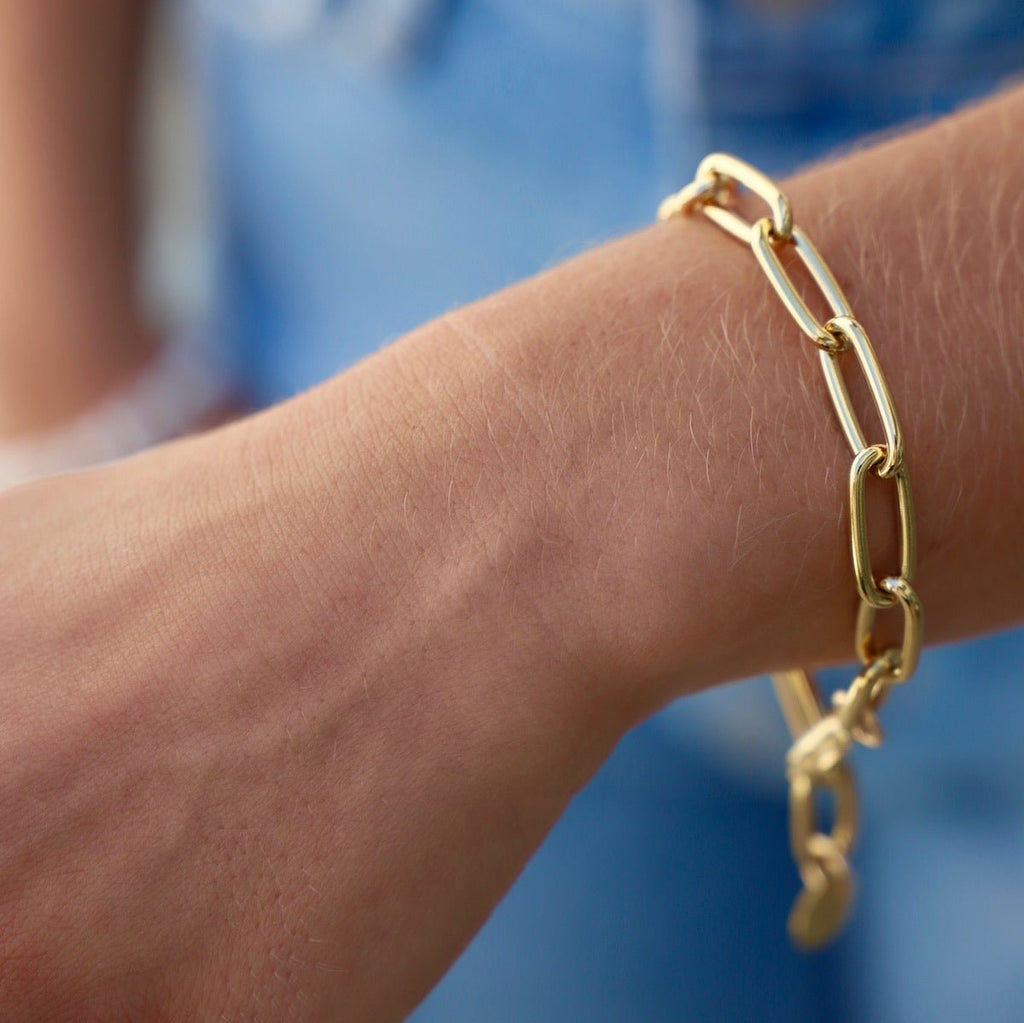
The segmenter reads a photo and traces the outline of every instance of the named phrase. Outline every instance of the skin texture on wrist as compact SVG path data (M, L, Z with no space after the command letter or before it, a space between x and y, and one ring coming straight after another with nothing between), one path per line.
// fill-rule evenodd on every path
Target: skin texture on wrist
M603 473L612 491L590 535L608 570L612 619L625 606L652 617L641 663L664 681L666 698L696 686L797 663L820 664L851 660L854 597L848 545L846 491L850 454L836 423L814 349L796 329L749 252L698 217L652 228L537 281L538 299L531 305L515 290L463 313L480 335L499 334L512 322L519 337L530 336L524 305L540 322L522 360L536 392L555 392L544 411L567 428L560 441L568 455L587 449L609 458ZM905 137L810 170L786 183L797 218L831 265L872 339L902 415L921 528L919 580L933 642L1017 622L1024 614L1024 552L1014 540L1013 501L1022 488L1024 413L1017 397L1024 375L1019 279L1024 258L1013 182L1019 170L1017 141L1024 116L1024 92L1018 90ZM897 563L892 494L879 486L868 493L878 570ZM849 359L844 370L869 435L880 435L865 388ZM581 388L591 397L590 416L577 399ZM793 272L814 307L814 288Z
M229 428L93 472L31 485L0 498L0 646L4 659L0 757L1 1002L34 1019L189 1017L389 1020L408 1012L468 940L566 804L627 728L675 694L774 667L848 659L854 597L843 520L847 453L811 351L742 247L698 221L657 225L425 327L309 395ZM873 339L903 417L921 527L920 585L932 638L947 638L1021 618L1021 557L1011 518L1021 490L1019 219L1007 205L1024 105L1018 93L906 139L809 172L788 184L798 218L832 266ZM960 339L980 321L992 345L968 347ZM884 522L885 494L872 494L871 522Z

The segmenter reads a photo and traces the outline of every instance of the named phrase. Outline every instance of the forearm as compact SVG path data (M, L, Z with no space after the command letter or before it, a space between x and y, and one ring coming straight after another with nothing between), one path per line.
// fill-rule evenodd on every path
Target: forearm
M80 478L31 487L6 500L4 643L9 665L4 733L7 770L2 820L32 822L10 830L6 864L21 865L18 926L4 929L6 971L0 990L60 1006L86 987L100 1003L115 976L188 978L163 989L181 1014L197 998L211 1013L261 1011L362 1020L395 1018L414 1004L474 931L567 802L626 728L676 693L781 665L849 658L853 597L843 521L848 460L812 351L786 317L746 251L697 221L662 225L609 246L426 327L309 395L233 428ZM981 112L796 179L789 188L800 221L830 262L872 336L903 416L922 532L919 582L933 639L1001 625L1022 615L1021 550L1008 540L1021 488L1018 214L998 194L1013 178L1024 105L1016 94ZM105 973L63 950L32 958L45 939L31 927L56 918L66 932L118 918L133 939ZM79 723L70 752L45 760L55 690L62 692L62 718ZM72 871L91 883L73 907L54 908L49 891ZM95 604L76 603L74 580L99 579ZM33 613L38 578L62 615ZM151 925L153 884L176 915ZM969 347L960 338L980 325L991 344Z
M140 367L153 344L140 320L136 291L136 122L143 29L147 4L142 0L111 0L85 5L56 0L0 4L0 438L40 430L75 415Z

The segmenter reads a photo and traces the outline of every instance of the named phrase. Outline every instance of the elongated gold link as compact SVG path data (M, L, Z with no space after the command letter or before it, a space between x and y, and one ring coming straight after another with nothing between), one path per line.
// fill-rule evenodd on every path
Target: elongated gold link
M792 846L798 859L806 857L809 841L813 835L822 833L819 828L814 800L815 789L828 789L835 794L835 815L830 837L844 856L852 850L856 839L858 819L858 805L854 778L847 764L840 763L824 775L817 777L801 772L793 775L791 792L792 808L790 822Z
M713 199L717 190L717 181L712 178L704 181L695 180L679 191L665 198L660 205L658 211L658 219L666 220L672 217L688 213L696 206Z
M877 445L862 450L855 457L851 467L849 487L851 542L855 578L861 600L877 609L892 607L897 599L881 590L875 582L872 571L866 511L865 484L869 471L887 458L887 450ZM909 583L913 578L916 567L916 534L912 493L906 467L902 465L894 475L899 525L900 553L899 575Z
M788 922L788 930L795 945L806 951L814 951L827 944L844 925L850 913L855 887L848 860L828 835L816 831L807 841L803 856L796 860L803 886L794 903Z
M892 396L880 367L866 331L852 316L836 315L825 325L826 329L837 337L841 337L856 354L880 418L885 436L885 459L876 474L883 477L891 476L903 463L903 444L902 433ZM839 361L832 352L822 352L820 362L838 419L854 456L868 446L842 376Z
M745 221L738 213L722 203L722 198L734 194L736 187L741 186L756 194L766 202L772 212L771 223L774 236L781 240L788 240L792 234L793 222L791 208L787 197L772 180L750 165L729 154L715 153L704 158L699 166L693 182L664 200L659 207L658 218L663 220L698 209L727 233L745 244L750 244L756 224Z
M799 668L773 674L773 682L794 741L786 760L790 789L791 845L803 885L788 921L795 944L813 949L830 940L845 921L854 887L848 861L858 828L856 785L845 758L856 741L866 746L880 746L884 735L876 714L893 687L906 681L916 670L923 641L923 607L912 585L916 558L916 530L912 495L904 458L904 440L893 398L866 330L857 320L836 278L808 237L795 225L789 200L770 177L729 154L713 153L700 162L694 181L660 204L660 220L700 211L729 235L749 245L764 274L802 332L819 348L820 364L840 426L853 454L849 490L851 546L855 579L860 600L855 629L855 650L865 666L846 688L835 693L828 711L814 677ZM899 574L876 581L872 572L864 487L869 473L895 482L900 541ZM883 443L869 444L845 384L841 361L851 349L867 384L882 427ZM829 305L833 316L820 323L796 288L780 257L791 246ZM876 651L873 633L878 611L899 605L903 613L903 638L899 647ZM768 204L771 215L749 223L730 205L740 187L755 193ZM819 830L815 796L824 789L835 796L835 820L829 834Z
M737 183L762 198L771 210L774 233L781 240L788 240L792 234L793 220L791 206L788 198L773 180L751 165L732 155L718 152L710 154L703 159L698 167L695 179L701 181L710 178ZM742 241L749 241L749 233L753 225L744 223L745 232L734 235ZM729 232L729 227L719 223Z
M854 888L848 857L856 837L858 818L856 787L849 766L841 762L825 776L817 778L801 773L790 776L790 837L791 847L803 885L790 914L788 928L794 943L806 950L814 950L827 943L841 927L849 914ZM815 805L815 793L821 790L831 791L835 801L835 820L830 834L819 830Z
M866 664L865 668L855 678L845 690L840 690L833 694L832 703L838 717L849 729L854 740L868 747L877 748L884 740L884 733L876 713L888 695L893 681L896 662L896 652L889 651Z
M793 739L797 739L809 730L826 715L825 702L815 678L803 669L796 668L773 673L772 679L778 701Z
M773 287L794 319L807 336L825 352L837 353L849 346L845 335L828 330L828 324L822 324L817 320L804 300L796 290L790 277L779 259L777 248L781 249L776 240L772 222L765 218L755 225L751 237L751 243L754 254ZM790 241L792 247L827 300L835 317L851 315L850 307L838 283L814 246L802 231L794 225Z
M916 671L922 646L924 612L920 599L906 578L887 577L881 581L880 588L895 597L903 610L904 624L903 639L892 674L895 681L899 683L906 682ZM876 608L866 601L862 601L858 613L856 625L856 649L863 662L867 664L879 655L874 649L871 633L877 613Z

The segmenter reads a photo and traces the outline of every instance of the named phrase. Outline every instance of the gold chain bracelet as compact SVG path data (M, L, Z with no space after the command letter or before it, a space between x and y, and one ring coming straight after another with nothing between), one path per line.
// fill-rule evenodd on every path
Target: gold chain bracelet
M855 650L863 667L848 687L833 694L830 711L814 678L801 668L774 674L773 683L794 740L785 762L790 791L790 842L803 885L790 914L789 931L796 944L807 949L823 946L840 930L848 914L854 887L848 859L858 830L857 788L846 758L855 743L875 748L884 740L877 713L893 686L908 681L917 666L923 638L923 609L912 583L915 568L916 527L902 434L893 399L864 327L856 320L838 282L808 237L795 225L789 200L772 180L745 162L726 154L710 154L700 163L694 181L662 202L658 214L661 221L698 210L733 237L750 246L760 266L794 320L818 350L820 363L839 423L853 453L849 482L850 531L853 567L860 603L855 625ZM872 572L865 505L865 484L869 473L894 484L901 551L898 574L876 581ZM879 415L884 443L868 444L844 382L841 364L849 351L854 353ZM832 317L820 323L796 289L779 256L786 247L792 248L830 305ZM901 647L877 651L872 637L877 611L899 605L904 616ZM749 224L731 207L741 186L767 202L771 215ZM820 828L815 800L821 790L834 796L834 820L829 831Z

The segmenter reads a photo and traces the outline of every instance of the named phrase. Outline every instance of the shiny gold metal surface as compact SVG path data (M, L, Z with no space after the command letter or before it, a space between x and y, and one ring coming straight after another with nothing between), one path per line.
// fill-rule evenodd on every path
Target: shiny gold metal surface
M894 681L901 684L906 681L916 672L923 641L923 628L924 612L920 599L907 579L899 577L886 577L880 584L881 590L895 597L902 609L904 622L903 639L891 674ZM856 625L856 650L866 665L879 656L875 649L872 637L877 611L870 603L862 600L858 613Z
M877 748L885 738L877 714L894 686L906 682L916 670L923 642L924 609L912 584L916 560L916 529L912 494L904 456L904 440L894 400L866 330L856 318L836 278L809 238L794 223L789 199L769 177L733 156L715 152L700 162L694 181L660 205L661 220L699 211L731 236L749 245L765 276L800 329L819 349L820 362L839 425L853 453L849 484L850 538L855 582L860 601L854 632L857 654L865 666L846 688L834 693L828 707L813 676L799 668L775 673L772 680L794 741L785 761L790 787L790 843L803 885L789 918L789 933L800 948L815 949L829 942L846 922L855 887L848 859L858 831L858 792L846 758L855 743ZM894 482L899 534L899 574L876 581L871 566L865 494L866 478L871 474ZM869 445L843 378L843 361L851 352L864 377L882 428L883 441ZM833 316L820 323L798 291L782 260L788 248L799 258L830 307ZM899 647L877 650L873 634L879 610L898 607L903 611L903 638ZM740 189L752 191L767 203L772 215L749 223L732 207ZM834 821L828 833L819 825L816 801L821 793L831 793L835 806Z
M839 317L849 317L850 307L838 283L814 246L799 228L794 227L788 245L779 242L771 221L765 218L755 224L751 239L753 252L769 281L793 318L807 336L825 352L838 353L848 346L847 338L842 333L830 331L827 327ZM829 303L834 317L825 324L820 323L797 291L778 255L784 247L793 249Z
M855 884L847 860L838 850L827 844L826 836L816 835L807 861L801 864L800 873L803 886L796 899L788 921L788 930L795 945L806 951L815 951L829 944L837 935L847 920L852 904Z
M858 452L851 466L849 487L851 542L855 580L861 600L877 609L894 606L896 598L880 589L875 582L872 571L866 511L865 486L868 473L876 466L886 460L887 450L882 446L872 446ZM896 485L896 504L898 516L900 549L899 576L908 582L912 581L916 566L916 532L912 494L905 465L900 465L893 477Z
M875 404L882 425L885 438L883 463L876 472L885 479L894 474L903 462L903 445L902 434L893 399L866 331L852 316L836 315L825 326L829 333L845 342L845 346L855 353ZM855 456L868 446L842 376L840 360L833 352L822 352L820 363L842 429Z

